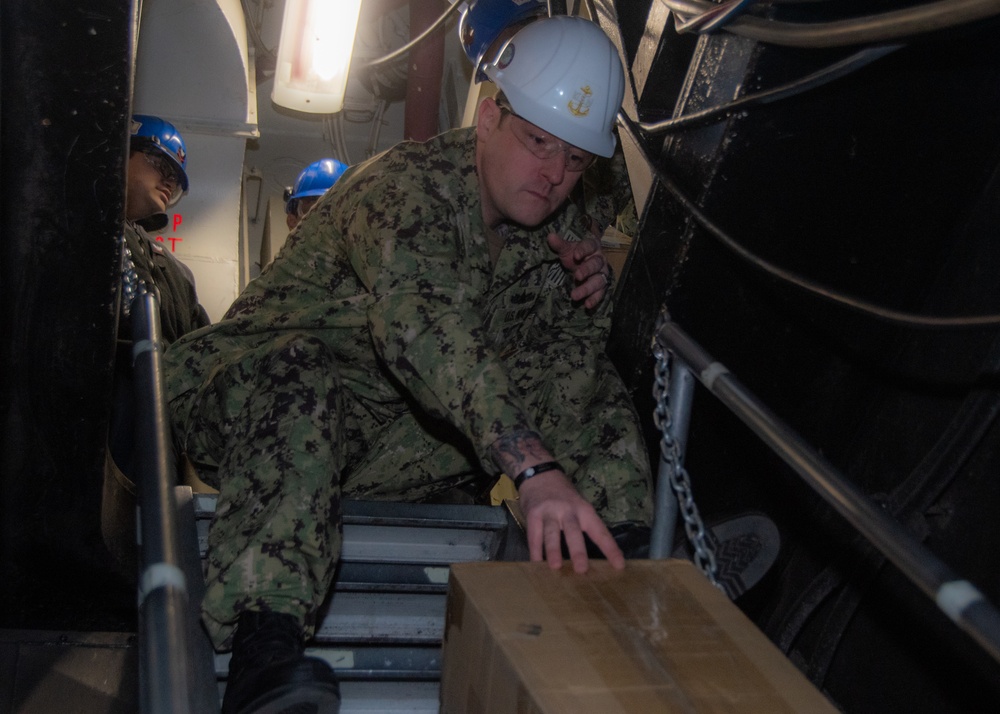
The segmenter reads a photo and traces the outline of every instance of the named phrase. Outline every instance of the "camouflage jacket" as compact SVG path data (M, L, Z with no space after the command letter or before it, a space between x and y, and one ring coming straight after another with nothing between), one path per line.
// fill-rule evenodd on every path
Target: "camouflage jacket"
M171 254L162 242L158 242L141 227L132 222L126 222L123 231L126 244L130 250L137 277L149 287L156 287L158 294L161 328L164 341L169 344L185 334L209 324L211 320L197 298L194 275L189 268ZM131 346L131 321L122 315L119 322L118 338Z
M242 354L291 332L315 335L328 345L338 364L343 384L374 413L387 420L416 404L438 418L447 419L471 440L486 471L495 472L488 450L498 437L514 430L538 430L507 370L524 351L554 351L564 342L576 349L604 350L610 323L610 298L593 314L568 299L572 281L544 240L548 232L560 230L565 211L543 228L502 230L506 244L492 267L481 213L474 129L454 129L423 143L405 142L349 170L305 217L271 265L245 289L220 322L172 346L166 353L168 391L171 399L194 388L219 365L240 359ZM203 347L188 348L195 337Z
M158 299L161 336L165 344L170 344L185 334L210 324L209 316L198 301L192 272L161 243L156 241L141 227L127 220L123 233L137 277L149 288L156 288ZM113 392L113 403L109 439L113 459L120 469L132 479L137 472L134 444L134 423L137 418L134 393L132 319L123 312L119 317Z

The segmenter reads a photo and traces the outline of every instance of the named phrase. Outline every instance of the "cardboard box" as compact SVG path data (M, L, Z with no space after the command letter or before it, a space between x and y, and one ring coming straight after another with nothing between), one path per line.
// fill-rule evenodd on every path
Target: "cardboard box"
M578 576L567 567L554 572L544 563L506 562L461 563L451 567L445 634L441 695L441 714L523 714L704 713L775 714L786 712L836 714L836 708L803 676L733 603L686 560L629 561L624 571L615 571L604 561L594 562L588 574Z

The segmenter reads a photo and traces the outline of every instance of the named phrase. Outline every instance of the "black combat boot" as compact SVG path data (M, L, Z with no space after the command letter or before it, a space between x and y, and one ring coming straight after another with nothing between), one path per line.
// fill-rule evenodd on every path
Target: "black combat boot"
M234 639L232 656L221 714L338 714L340 707L339 687L332 668L320 659L305 656L301 627L292 615L262 612L242 612L238 619Z

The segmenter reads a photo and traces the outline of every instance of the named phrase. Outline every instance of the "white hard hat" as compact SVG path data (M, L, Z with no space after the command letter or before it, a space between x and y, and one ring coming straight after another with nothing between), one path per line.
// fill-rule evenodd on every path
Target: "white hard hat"
M560 15L537 20L517 32L504 46L494 60L485 64L484 71L505 95L515 113L562 140L597 155L609 157L613 154L616 142L612 129L623 98L624 78L618 52L610 40L596 24L581 17Z

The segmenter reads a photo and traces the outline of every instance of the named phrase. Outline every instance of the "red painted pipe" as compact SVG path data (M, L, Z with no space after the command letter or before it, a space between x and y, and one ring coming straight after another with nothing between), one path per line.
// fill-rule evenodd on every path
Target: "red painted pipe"
M440 27L410 51L408 59L408 74L404 113L404 138L423 141L439 133L438 121L444 58L445 34L447 24ZM435 22L444 10L439 0L413 0L410 4L410 38L415 38Z

